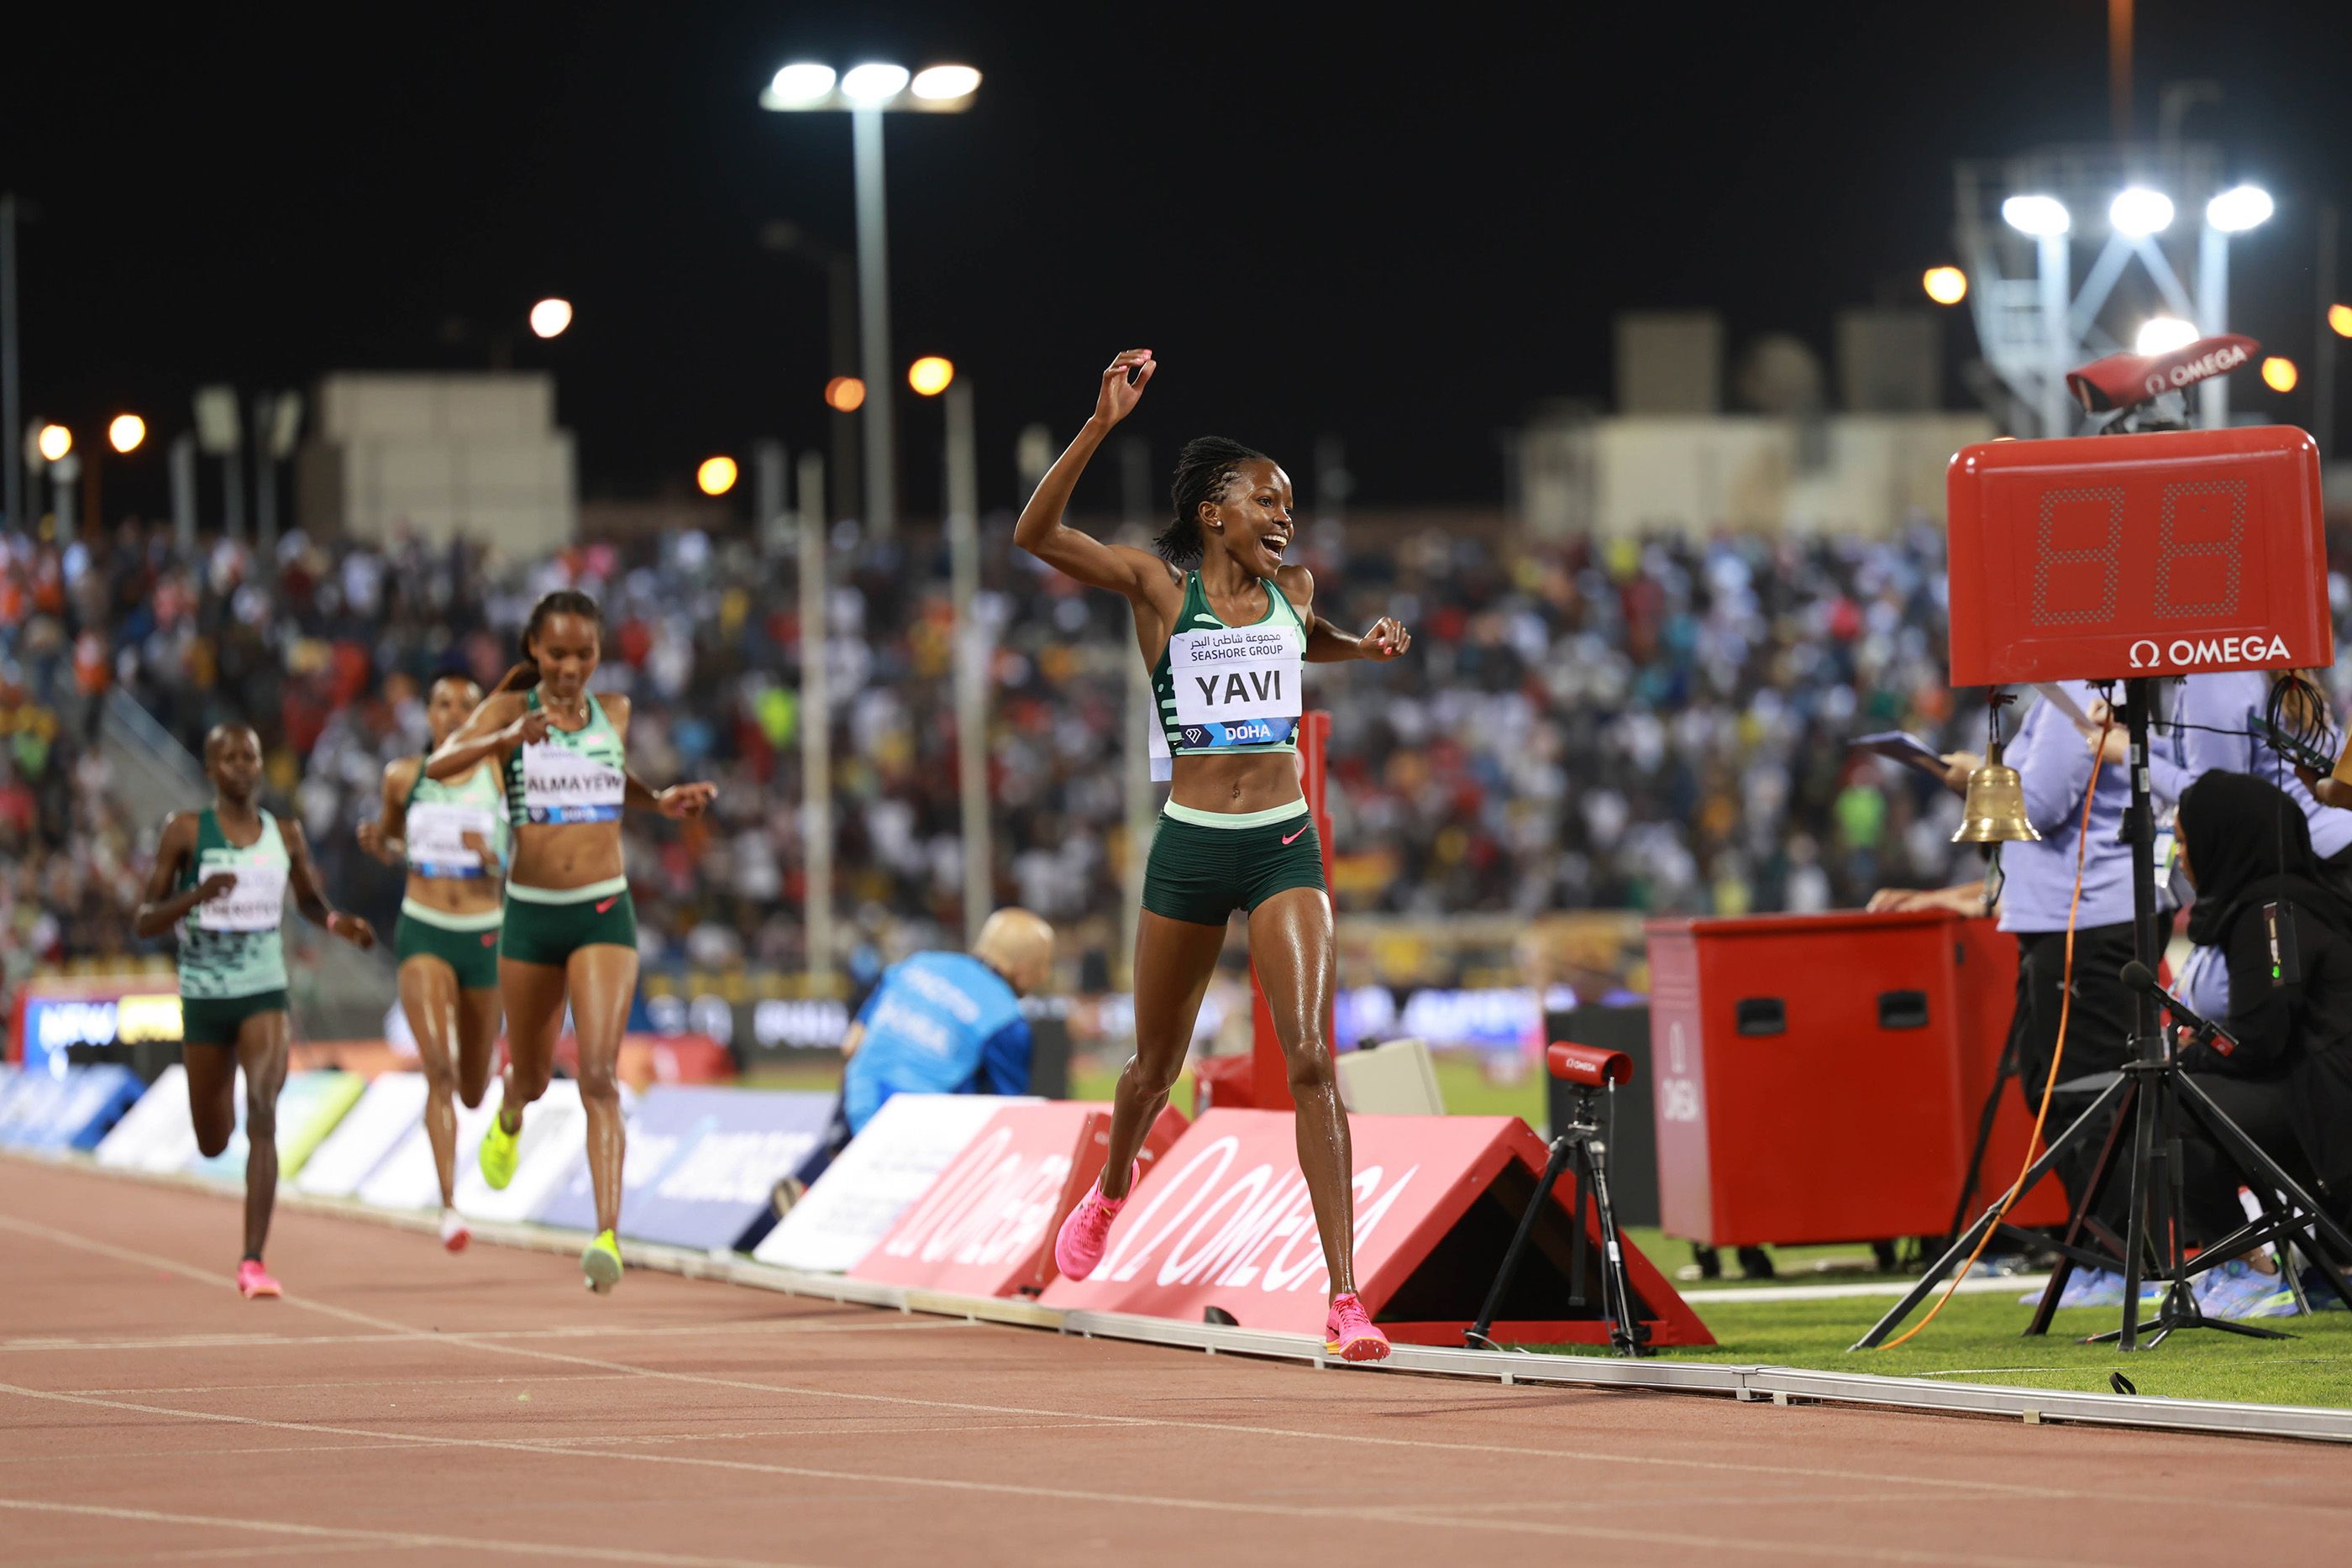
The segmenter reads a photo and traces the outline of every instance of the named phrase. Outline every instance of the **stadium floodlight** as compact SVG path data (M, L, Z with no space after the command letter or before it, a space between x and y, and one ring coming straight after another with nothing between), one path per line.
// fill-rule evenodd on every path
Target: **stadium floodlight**
M2134 239L2145 238L2162 232L2169 226L2175 215L2174 204L2168 196L2147 187L2136 185L2127 187L2116 194L2110 204L2109 214L2111 224L2116 232Z
M534 335L542 340L551 340L562 334L573 321L573 308L568 300L559 298L549 298L537 301L529 313L529 325Z
M727 494L735 486L739 475L739 466L733 458L726 455L715 455L705 460L698 466L697 484L703 494L714 497Z
M2275 392L2285 393L2294 391L2299 381L2298 368L2291 359L2278 356L2264 358L2261 367L2261 377L2266 386Z
M2135 343L2136 351L2143 355L2162 354L2185 347L2197 340L2200 334L2194 325L2177 317L2158 316L2148 319L2139 328Z
M776 71L768 92L777 108L798 109L814 107L833 95L836 81L836 73L831 66L814 62L800 61L788 63Z
M40 427L36 435L35 448L40 458L50 464L58 463L70 454L74 444L71 432L66 425L51 423Z
M2001 214L2004 222L2020 233L2038 237L2046 237L2063 235L2069 231L2071 217L2064 204L2055 197L2044 194L2023 194L2008 197L2002 204Z
M1968 278L1961 268L1950 266L1940 266L1927 270L1923 276L1923 288L1929 298L1937 304L1948 306L1956 305L1965 298L1968 288Z
M887 62L867 62L852 67L841 78L841 94L858 109L875 109L883 107L907 89L910 74L905 67Z
M2352 340L2352 305L2338 303L2330 306L2326 316L2329 329L2338 336Z
M117 416L110 423L108 433L110 444L117 453L127 455L135 450L143 443L146 435L145 421L136 414L125 413Z
M925 356L916 360L910 366L908 378L910 388L919 395L931 398L944 392L954 378L955 371L952 361L941 356Z
M2214 195L2206 206L2206 221L2215 229L2226 234L2242 233L2266 222L2273 214L2274 204L2269 193L2259 186L2241 184Z
M854 64L835 77L830 66L794 61L781 68L759 99L763 109L778 111L847 111L851 115L856 217L859 376L835 378L826 387L827 404L841 412L862 409L866 521L877 538L891 538L897 527L896 440L890 395L893 359L890 350L883 127L886 115L908 112L955 114L970 110L982 78L977 68L959 63L936 63L917 73L896 62L869 59Z
M941 64L929 67L917 73L912 79L910 90L916 99L935 103L969 98L976 91L981 80L981 73L975 68L962 64Z

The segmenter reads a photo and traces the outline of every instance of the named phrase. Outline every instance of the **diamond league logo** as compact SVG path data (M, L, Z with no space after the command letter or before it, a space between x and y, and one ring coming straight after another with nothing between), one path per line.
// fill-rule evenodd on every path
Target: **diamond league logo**
M2177 639L2162 649L2154 639L2135 640L2128 651L2129 668L2136 671L2156 668L2159 665L2195 666L2285 659L2290 656L2283 637L2260 633L2243 633L2217 638Z

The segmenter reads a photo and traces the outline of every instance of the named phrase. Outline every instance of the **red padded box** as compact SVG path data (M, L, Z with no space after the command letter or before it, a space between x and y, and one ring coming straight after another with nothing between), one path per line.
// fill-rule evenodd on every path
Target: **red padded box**
M1981 1106L2009 1029L2016 968L2013 942L1985 921L1924 911L1648 922L1654 1092L1662 1221L1668 1233L1714 1246L1810 1243L1941 1235L1950 1224ZM1999 1192L2015 1173L2030 1122L2021 1095L2010 1092L1979 1186ZM2016 1211L2018 1223L2053 1224L2065 1218L2063 1197L2052 1181Z

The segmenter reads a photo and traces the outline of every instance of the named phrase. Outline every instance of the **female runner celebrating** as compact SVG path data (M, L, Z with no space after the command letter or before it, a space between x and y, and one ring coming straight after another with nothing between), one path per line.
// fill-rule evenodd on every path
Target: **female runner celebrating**
M381 818L358 826L361 847L387 864L407 863L408 878L395 939L399 994L427 1079L425 1121L444 1197L440 1237L448 1251L463 1251L471 1233L454 1207L457 1097L469 1108L478 1106L486 1088L500 1020L498 951L502 915L501 879L509 836L499 769L485 762L445 782L425 777L424 755L393 760L383 771ZM482 700L475 682L454 674L438 679L429 692L427 713L433 749L446 744Z
M699 815L717 791L709 783L678 784L656 792L625 770L625 742L632 707L625 695L602 700L587 689L601 655L602 612L585 593L566 590L548 593L536 603L520 640L523 660L425 762L426 778L450 782L493 758L503 770L516 847L506 886L499 967L509 1044L501 1105L479 1148L481 1172L494 1188L504 1188L514 1174L523 1108L544 1093L568 998L579 1051L578 1085L587 1117L587 1146L599 1230L581 1260L589 1285L602 1294L617 1283L623 1270L616 1239L625 1139L616 1080L618 1053L638 974L635 922L625 872L619 819L625 807L681 818Z
M1318 838L1296 773L1296 729L1302 712L1300 663L1400 657L1412 640L1399 622L1384 617L1360 638L1341 632L1312 612L1312 575L1279 559L1293 533L1291 480L1272 459L1230 441L1204 437L1184 446L1173 485L1175 520L1157 541L1159 554L1101 543L1061 521L1077 477L1109 431L1131 412L1157 369L1148 349L1121 352L1102 375L1096 413L1041 483L1016 525L1015 543L1079 581L1123 594L1132 605L1141 654L1151 666L1160 728L1172 761L1172 789L1149 856L1134 964L1137 1051L1118 1078L1106 1172L1056 1236L1055 1261L1064 1276L1084 1280L1100 1261L1112 1219L1129 1195L1139 1149L1179 1074L1233 909L1247 910L1251 952L1289 1069L1298 1148L1334 1294L1326 1324L1328 1349L1352 1362L1383 1359L1391 1348L1359 1301L1352 1274L1352 1154L1324 1025L1334 980L1334 933Z
M245 1247L236 1281L246 1299L282 1295L262 1261L278 1181L274 1109L288 1070L290 1037L281 922L288 891L305 917L364 951L375 944L368 921L331 908L299 824L258 809L255 797L263 765L258 737L249 726L227 723L212 729L205 743L205 770L216 792L212 805L167 817L134 926L141 938L152 938L179 925L178 967L184 1063L193 1120L200 1151L208 1158L223 1152L236 1129L234 1082L241 1067L247 1089Z

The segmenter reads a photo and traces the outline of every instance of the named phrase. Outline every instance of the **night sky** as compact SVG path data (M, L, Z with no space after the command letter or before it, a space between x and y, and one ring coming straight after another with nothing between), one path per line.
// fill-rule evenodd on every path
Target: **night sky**
M549 292L574 300L578 325L551 346L524 338L516 362L558 374L560 419L579 434L583 495L635 496L685 485L698 459L774 434L796 447L823 442L828 344L822 275L759 244L762 224L785 218L845 248L854 242L847 118L761 112L756 95L785 58L966 59L987 77L971 114L892 117L888 131L896 358L949 353L977 385L986 506L1013 504L1013 433L1034 419L1071 433L1111 351L1148 344L1165 362L1136 425L1163 468L1185 435L1221 431L1286 457L1307 489L1318 436L1343 437L1362 507L1500 497L1498 433L1547 396L1607 397L1611 314L1625 308L1719 307L1732 342L1786 329L1826 350L1840 305L1916 301L1919 269L1951 257L1949 161L2107 134L2104 0L1934 5L1575 6L1550 23L1473 26L1474 7L1318 9L1315 26L1210 6L532 5L493 1L457 7L138 10L47 6L50 20L12 19L0 78L0 183L39 205L23 237L26 410L95 431L122 407L173 433L200 382L306 387L322 371L485 364L484 337ZM2232 253L2239 325L2309 366L2314 207L2352 204L2352 54L2338 5L2142 0L2137 78L2143 134L2165 80L2212 77L2227 95L2188 122L2279 197L2279 217ZM937 412L920 406L902 420L908 510L936 507ZM114 504L163 507L160 441L142 462L108 465ZM2309 417L2302 392L2273 402L2285 418Z

